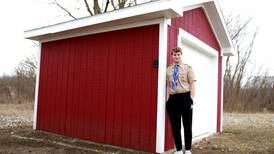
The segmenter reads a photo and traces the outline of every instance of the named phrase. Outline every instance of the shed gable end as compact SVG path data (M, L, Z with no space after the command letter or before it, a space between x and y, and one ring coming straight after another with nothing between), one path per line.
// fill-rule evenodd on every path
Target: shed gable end
M213 48L218 51L220 51L220 46L212 28L211 27L210 23L202 7L194 9L184 12L184 15L181 17L174 18L172 21L172 25L178 28L178 27L183 28L183 29L199 39Z

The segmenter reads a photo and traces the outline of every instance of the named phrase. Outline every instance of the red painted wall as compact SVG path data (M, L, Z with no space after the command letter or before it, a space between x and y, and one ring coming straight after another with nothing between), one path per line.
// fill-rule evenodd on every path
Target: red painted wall
M168 31L168 64L172 63L171 62L171 53L170 55L172 48L173 48L177 46L178 28L181 28L190 33L199 39L218 51L219 51L219 56L218 60L219 66L218 71L218 99L217 97L218 101L217 107L218 107L217 119L218 117L217 124L217 131L220 131L220 118L221 96L221 82L222 78L221 69L222 64L221 61L222 57L220 55L220 47L208 20L202 8L199 8L191 10L184 12L184 13L183 17L181 17L173 18L171 22L171 26L169 26ZM174 147L174 143L171 131L171 125L170 127L168 116L166 119L165 141L165 151Z
M155 153L156 133L157 86L158 76L158 72L157 68L153 68L153 60L158 58L159 25L152 25L150 26L114 31L50 42L42 44L38 102L37 129L64 135L93 141L101 143L114 145L147 151Z

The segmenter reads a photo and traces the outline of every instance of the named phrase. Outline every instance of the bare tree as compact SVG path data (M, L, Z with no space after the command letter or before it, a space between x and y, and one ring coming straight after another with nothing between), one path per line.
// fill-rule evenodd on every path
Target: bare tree
M111 9L115 10L120 9L127 7L134 6L132 5L137 5L137 0L104 0L100 1L102 2L100 5L98 0L83 0L86 10L90 16L91 16L107 12L109 10L109 6L112 6L112 8L110 8ZM71 11L62 4L57 0L51 0L50 4L56 5L56 6L62 10L70 17L74 19L75 19L79 18L72 14L73 11ZM152 1L154 0L150 0Z
M232 17L234 16L230 15L224 18L229 31L230 36L233 42L236 52L236 56L232 57L232 58L236 59L236 64L232 64L230 55L228 56L226 60L226 65L225 74L224 76L225 80L229 81L229 85L233 86L234 87L240 87L246 67L246 63L250 60L250 56L253 50L253 46L257 33L257 29L254 33L250 42L246 46L243 42L247 37L246 35L248 26L249 26L251 19L252 18L249 18L245 20L240 16Z
M27 57L20 62L15 69L16 77L14 81L13 80L14 85L12 85L16 94L16 98L17 102L31 101L34 99L35 91L36 75L36 71L38 62L37 60L37 56L33 55L28 57Z
M93 14L91 10L90 11L90 7L87 1L88 0L84 0L86 8L90 15L93 16Z
M27 57L20 62L18 64L15 69L15 75L5 75L0 76L0 103L10 103L15 102L19 103L26 102L33 102L35 93L36 72L37 66L37 56L32 55Z
M78 19L73 15L72 14L69 10L64 7L56 0L51 0L53 1L49 3L52 4L53 4L57 6L61 9L72 18L74 19Z
M269 110L274 111L274 98L273 89L269 86L265 86L268 84L266 79L268 76L267 70L263 70L262 65L259 70L255 70L254 65L250 65L252 60L251 57L254 50L253 46L256 40L256 37L258 33L258 27L251 30L252 23L251 25L252 18L245 18L239 15L233 16L231 13L230 15L224 16L226 25L227 25L229 33L233 43L236 54L232 57L228 56L225 63L226 67L224 77L224 110L227 112L239 111L244 112L256 112L260 111ZM252 69L251 74L247 71Z
M10 84L11 86L11 82L12 78L10 76L3 74L0 78L0 103L5 103L12 102L12 90Z
M228 56L225 63L226 67L224 77L224 106L225 110L229 110L232 111L239 106L241 102L240 97L242 88L245 83L243 82L246 77L248 79L247 69L249 69L250 65L248 65L251 56L253 51L253 47L258 31L258 27L252 32L248 31L251 23L251 18L246 19L239 15L235 16L231 14L227 16L224 16L226 25L228 28L229 33L233 43L235 51L236 51L236 55L233 57Z

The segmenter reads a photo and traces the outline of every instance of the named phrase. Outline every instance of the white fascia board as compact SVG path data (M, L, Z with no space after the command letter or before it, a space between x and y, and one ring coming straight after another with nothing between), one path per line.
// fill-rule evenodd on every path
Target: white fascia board
M134 28L137 27L146 26L155 24L159 24L162 22L163 18L156 18L156 19L140 22L134 23L130 23L114 26L109 26L107 27L101 26L94 28L89 29L81 28L76 32L71 31L62 33L63 34L57 34L49 36L44 36L43 38L39 38L39 41L43 43L52 41L59 40L81 36L89 35L106 32L119 30L124 29Z
M174 17L181 16L182 12L182 7L179 6L181 5L176 5L176 3L180 1L176 0L159 0L152 2L138 5L130 7L112 11L93 16L81 18L80 19L68 21L66 22L53 25L35 29L25 31L24 36L25 34L25 38L30 39L34 39L34 37L48 34L52 34L60 32L66 31L89 26L119 20L142 15L146 16L146 15L155 13L156 14L160 14L163 16L170 17L168 18Z
M219 4L217 0L213 0L213 1L208 3L204 3L203 7L206 13L208 19L211 25L216 37L217 37L218 41L221 46L221 55L224 56L233 56L234 54L234 49L232 41L228 32L228 30L225 23L223 15L220 9Z
M230 46L230 48L222 48L221 52L223 56L234 56L235 54L235 52L231 37L230 36L226 25L225 22L223 14L221 11L219 2L217 1L219 0L214 0L215 5L216 9L217 10L219 15L219 19L221 20L222 26L224 29L224 31L225 33Z
M231 48L222 48L221 50L222 56L234 56L235 54L233 47Z
M211 57L217 57L218 55L218 51L208 45L197 38L191 34L187 32L180 28L179 29L179 35L178 44L186 44L192 47L198 51L199 51Z
M223 15L220 9L220 6L218 0L214 0L215 5L216 9L217 10L219 15L219 19L220 19L226 35L230 45L231 45L231 51L234 56L233 44L230 36L226 25L224 19Z

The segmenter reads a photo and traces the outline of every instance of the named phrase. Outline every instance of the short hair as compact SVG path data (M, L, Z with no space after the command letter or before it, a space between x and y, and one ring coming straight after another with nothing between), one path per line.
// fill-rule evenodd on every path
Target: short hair
M172 49L172 51L171 55L174 51L174 53L178 53L179 51L182 55L182 49L180 47L176 47Z

